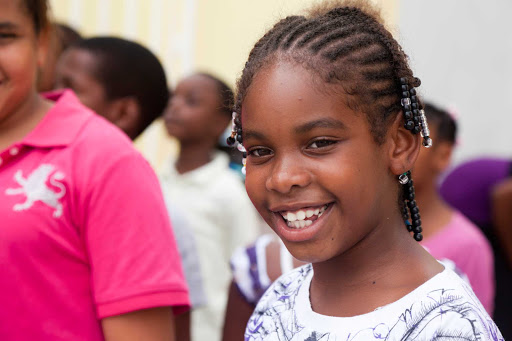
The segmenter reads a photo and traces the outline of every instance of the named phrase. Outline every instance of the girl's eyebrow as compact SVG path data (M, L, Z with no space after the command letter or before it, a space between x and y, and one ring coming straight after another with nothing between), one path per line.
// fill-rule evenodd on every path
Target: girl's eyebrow
M310 131L316 128L329 128L343 130L347 129L347 126L342 122L338 120L331 118L322 118L312 121L308 122L299 126L294 129L296 134L302 134ZM252 138L259 140L265 140L266 136L262 133L257 131L251 130L243 130L244 141L245 140Z
M244 140L246 140L252 138L259 140L266 140L266 136L262 133L256 131L250 130L243 130L243 134Z
M295 128L295 132L298 134L302 134L307 132L316 128L330 128L343 130L347 129L346 125L342 122L338 120L331 118L320 118L322 119L315 120L301 125Z

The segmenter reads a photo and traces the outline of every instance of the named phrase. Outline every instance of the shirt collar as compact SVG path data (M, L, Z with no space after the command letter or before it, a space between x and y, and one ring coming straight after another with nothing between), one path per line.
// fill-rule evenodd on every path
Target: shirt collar
M41 94L44 98L55 102L53 106L47 113L41 121L32 132L27 135L20 143L23 145L40 148L65 147L75 140L77 135L85 124L91 117L94 113L82 105L74 93L70 90L63 91L58 91Z

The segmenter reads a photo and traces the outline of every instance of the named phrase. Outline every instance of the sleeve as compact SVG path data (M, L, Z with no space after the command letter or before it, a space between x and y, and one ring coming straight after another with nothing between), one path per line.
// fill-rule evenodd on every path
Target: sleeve
M242 297L249 303L255 305L258 301L263 293L267 290L271 283L267 272L266 263L266 247L272 240L272 235L263 235L258 238L254 244L246 248L241 246L236 249L231 259L230 263L233 275L233 280Z
M150 308L164 306L173 306L175 313L187 310L189 306L188 290L184 279L180 259L158 181L154 173L146 161L134 151L123 155L104 160L104 166L97 167L81 207L84 209L83 218L83 234L88 255L92 280L92 288L99 318Z

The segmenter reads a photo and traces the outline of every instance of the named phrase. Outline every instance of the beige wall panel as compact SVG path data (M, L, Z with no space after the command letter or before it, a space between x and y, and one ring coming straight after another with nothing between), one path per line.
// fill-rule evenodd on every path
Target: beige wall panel
M198 0L196 52L196 65L198 69L211 71L219 75L230 83L234 83L240 72L251 48L260 36L279 19L291 14L299 13L313 4L320 2L315 0L233 0L219 1L205 0ZM383 15L393 30L396 20L396 14L397 0L376 0L375 3L382 8Z
M164 64L173 85L180 78L194 70L205 70L215 73L233 85L241 69L253 44L276 20L287 15L298 12L318 1L313 0L138 0L50 0L54 15L58 21L66 22L77 28L85 35L116 35L135 40L148 46L157 54ZM383 14L393 28L396 21L397 0L374 0L383 10Z

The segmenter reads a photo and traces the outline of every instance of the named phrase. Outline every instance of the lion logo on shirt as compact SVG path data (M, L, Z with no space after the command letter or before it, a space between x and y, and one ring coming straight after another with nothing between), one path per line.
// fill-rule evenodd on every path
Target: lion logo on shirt
M26 195L26 202L14 205L13 210L16 211L24 211L30 209L36 201L40 201L54 209L53 217L58 218L62 216L63 211L63 207L59 200L66 194L66 188L59 180L64 180L64 174L60 172L51 173L55 170L55 166L48 164L42 164L25 178L23 176L22 170L18 170L14 175L14 179L20 187L16 188L9 188L4 192L8 195ZM52 186L58 188L57 192L51 189L47 184L48 180Z

